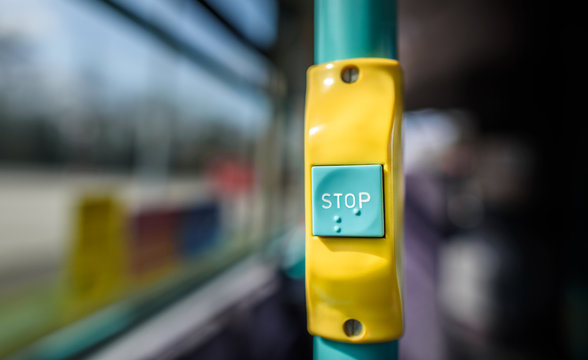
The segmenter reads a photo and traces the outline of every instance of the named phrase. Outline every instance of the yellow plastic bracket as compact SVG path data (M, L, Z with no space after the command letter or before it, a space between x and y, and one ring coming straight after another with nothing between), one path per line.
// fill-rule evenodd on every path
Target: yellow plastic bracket
M305 121L306 273L306 290L308 314L308 329L311 334L334 340L358 343L382 342L398 339L403 331L402 298L402 205L403 199L402 150L402 71L397 61L377 58L357 58L312 66L307 73L307 97ZM322 237L312 235L312 220L311 167L319 165L358 165L379 163L383 169L385 235L381 238ZM359 76L355 82L345 83L342 76L344 69L354 66L359 70ZM344 323L352 318L362 323L359 333L348 335L344 329Z

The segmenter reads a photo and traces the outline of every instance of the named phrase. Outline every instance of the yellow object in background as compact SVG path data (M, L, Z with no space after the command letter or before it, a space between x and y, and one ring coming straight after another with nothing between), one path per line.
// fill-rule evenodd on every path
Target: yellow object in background
M74 316L102 305L119 297L127 284L129 264L127 246L127 233L125 212L122 205L112 195L84 195L76 206L73 243L67 264L65 280L65 290L68 315Z
M306 255L306 279L309 332L314 335L340 341L361 343L380 342L398 339L403 331L402 298L402 211L403 193L401 124L402 120L402 71L397 61L379 58L358 58L331 62L311 67L308 72L305 137ZM313 193L312 167L339 165L382 165L383 198L384 237L313 236L313 200L318 198ZM360 329L351 335L345 328L349 320L360 322ZM327 197L332 203L334 197Z

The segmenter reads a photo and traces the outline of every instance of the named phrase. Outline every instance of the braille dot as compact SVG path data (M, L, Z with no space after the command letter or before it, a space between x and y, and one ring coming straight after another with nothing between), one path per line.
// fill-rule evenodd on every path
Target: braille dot
M354 214L358 216L361 215L361 211L357 208L356 207L353 211Z
M342 220L340 216L336 215L333 217L333 220L338 223L340 223Z
M334 226L334 231L338 233L341 232L341 227L337 226Z

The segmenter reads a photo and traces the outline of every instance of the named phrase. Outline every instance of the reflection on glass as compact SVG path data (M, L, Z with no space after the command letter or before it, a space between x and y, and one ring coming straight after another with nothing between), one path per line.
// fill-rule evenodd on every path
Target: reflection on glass
M280 199L276 179L280 168L264 160L278 151L273 101L268 89L272 72L271 64L253 49L241 43L194 2L119 1L139 17L218 63L214 71L192 54L171 45L102 1L26 0L2 0L0 6L0 280L0 358L46 334L122 299L144 296L155 287L169 292L222 269L239 257L254 250L277 229L279 214L269 208Z

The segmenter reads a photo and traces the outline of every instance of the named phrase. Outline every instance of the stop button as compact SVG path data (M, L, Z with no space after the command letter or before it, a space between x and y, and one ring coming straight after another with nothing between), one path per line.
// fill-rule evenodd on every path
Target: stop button
M353 237L384 237L384 231L382 165L344 165L342 166L313 166L311 170L312 208L312 230L314 236Z

